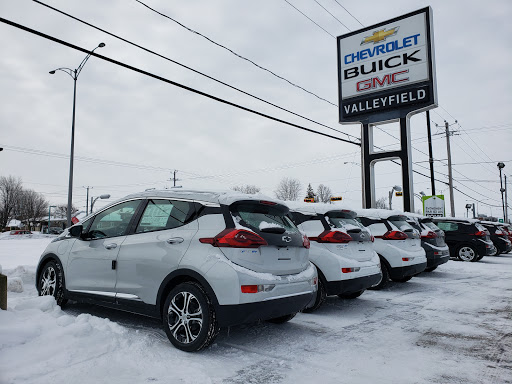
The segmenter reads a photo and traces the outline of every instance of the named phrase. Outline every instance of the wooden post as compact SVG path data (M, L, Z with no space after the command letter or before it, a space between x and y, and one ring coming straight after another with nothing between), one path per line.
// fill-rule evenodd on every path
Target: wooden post
M7 276L0 274L0 309L3 310L7 310Z

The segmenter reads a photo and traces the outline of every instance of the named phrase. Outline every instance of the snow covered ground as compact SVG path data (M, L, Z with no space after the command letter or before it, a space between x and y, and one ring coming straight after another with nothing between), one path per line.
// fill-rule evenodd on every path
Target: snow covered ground
M321 309L312 314L300 314L287 324L279 325L259 323L223 329L211 347L199 353L184 353L171 346L157 320L82 304L70 304L61 310L51 297L38 297L34 285L35 268L40 254L51 238L35 238L0 238L0 264L11 281L23 281L23 293L9 292L7 311L0 311L0 383L195 383L363 383L512 383L512 254L485 258L479 263L449 262L430 274L423 274L404 284L395 284L382 291L368 291L356 300L342 300L332 296Z

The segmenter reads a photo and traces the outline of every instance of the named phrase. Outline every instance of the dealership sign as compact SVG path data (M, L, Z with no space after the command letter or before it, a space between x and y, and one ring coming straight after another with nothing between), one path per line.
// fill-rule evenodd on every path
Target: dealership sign
M402 116L413 111L425 110L437 105L434 58L431 7L423 9L356 31L337 37L339 97L339 122L363 121L371 115L375 116L390 110L400 110Z
M433 196L422 196L423 208L423 215L431 217L440 217L445 216L445 206L444 195L435 195Z

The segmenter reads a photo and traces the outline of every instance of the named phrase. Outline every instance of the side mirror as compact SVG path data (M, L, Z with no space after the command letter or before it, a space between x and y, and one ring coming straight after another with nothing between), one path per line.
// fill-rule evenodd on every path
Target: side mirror
M69 235L72 237L80 237L81 235L83 230L83 226L81 225L74 225L76 226L72 226L69 230Z

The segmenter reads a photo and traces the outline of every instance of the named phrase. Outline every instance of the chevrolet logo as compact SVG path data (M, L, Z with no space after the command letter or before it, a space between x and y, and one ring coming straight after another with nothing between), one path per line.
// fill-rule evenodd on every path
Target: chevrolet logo
M372 42L375 44L382 41L386 40L386 38L394 35L398 33L399 27L395 27L386 31L385 29L373 32L372 36L365 37L362 41L360 45L363 45L368 44Z

